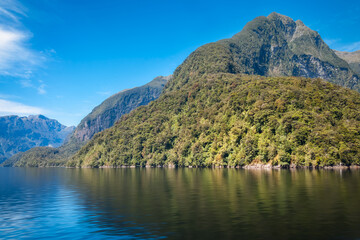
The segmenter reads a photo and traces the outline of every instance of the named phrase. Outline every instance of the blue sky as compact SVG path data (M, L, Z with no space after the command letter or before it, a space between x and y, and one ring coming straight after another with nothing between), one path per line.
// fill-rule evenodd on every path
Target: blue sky
M319 32L325 41L334 49L346 51L360 50L360 5L358 1L318 1L312 0L294 1L235 1L225 0L219 1L181 0L104 0L100 1L84 0L0 0L0 115L18 115L41 114L54 118L66 125L75 125L96 106L112 94L127 88L143 85L159 75L169 75L190 53L203 44L230 37L241 30L247 22L258 16L266 16L274 11L291 17L295 20L300 19L309 27Z

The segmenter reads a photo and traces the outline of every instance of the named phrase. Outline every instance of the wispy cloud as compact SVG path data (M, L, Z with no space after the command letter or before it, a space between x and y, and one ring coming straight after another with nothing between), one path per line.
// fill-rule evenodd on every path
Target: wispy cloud
M46 85L43 81L35 80L36 76L36 71L39 67L43 67L44 63L48 60L51 55L56 53L54 49L39 51L37 51L31 48L29 42L32 37L32 33L21 24L22 19L27 17L26 13L26 9L18 0L0 0L0 76L10 76L18 79L17 81L22 87L33 88L40 94L46 94Z
M350 44L344 45L340 47L339 48L340 51L353 52L359 50L360 50L360 41L356 42Z
M46 110L41 108L32 106L24 105L24 104L12 101L0 99L0 116L11 115L18 115L22 116L29 115L46 114L47 112Z
M26 10L17 0L1 0L0 3L0 69L0 75L7 75L11 76L29 78L29 73L34 68L41 65L45 61L46 57L42 54L32 49L28 45L28 43L33 34L21 25L21 18L26 17L25 10Z
M360 41L351 43L345 44L341 42L341 39L324 39L325 42L333 49L340 51L353 52L359 50L360 50Z
M37 90L38 94L42 94L40 95L46 94L46 85L42 80L34 81L30 79L21 79L19 82L23 88L32 88Z
M39 80L39 84L40 84L37 88L39 94L45 94L46 92L45 87L46 87L45 83L41 80Z
M95 93L99 94L98 95L108 96L112 94L110 91L100 91Z
M5 99L19 99L22 97L18 96L9 94L1 94L0 92L0 98Z
M15 22L19 23L19 15L24 16L26 16L25 12L26 10L25 8L19 1L15 0L1 0L0 5L0 17L3 18L9 18L13 20Z
M327 45L330 45L328 46L333 47L335 45L340 44L338 43L342 40L340 39L332 39L327 38L323 39Z

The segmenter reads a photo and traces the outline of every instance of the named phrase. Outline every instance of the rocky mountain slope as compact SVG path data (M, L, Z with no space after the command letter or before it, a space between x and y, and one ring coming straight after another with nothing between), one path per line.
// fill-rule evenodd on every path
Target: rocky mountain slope
M258 163L263 164L286 166L293 164L304 166L323 166L359 164L360 150L360 94L349 89L359 90L359 78L345 61L337 56L323 41L319 34L305 26L301 21L294 21L288 17L273 12L269 17L259 17L247 24L240 33L231 38L204 45L192 53L175 71L161 96L147 106L138 108L120 119L113 127L98 134L73 157L67 166L90 167L133 165L222 166L238 166ZM320 78L325 79L309 79L300 77Z
M157 77L147 84L142 86L122 91L108 98L98 106L94 108L92 112L85 117L76 128L72 135L69 137L68 141L58 148L34 148L24 153L17 155L6 161L3 165L6 166L59 166L64 164L70 156L74 155L93 135L110 127L124 114L128 113L139 106L145 105L158 98L168 80L172 77L170 76L159 76Z
M41 115L37 115L35 116L24 117L14 116L8 116L0 117L0 162L20 152L24 152L34 147L45 146L59 147L64 141L73 131L75 127L67 127L54 120Z
M295 22L290 18L277 13L273 13L266 17L258 17L247 24L242 31L231 38L204 45L193 52L177 70L179 76L184 76L192 72L203 73L243 73L252 75L271 76L297 76L314 78L318 77L333 83L359 91L359 77L350 67L347 62L337 56L326 44L318 33L305 26L300 20ZM179 81L173 81L168 85L170 89L181 86L184 82ZM181 77L186 81L186 77Z
M92 138L93 135L106 129L114 125L115 122L124 114L128 113L139 106L145 105L158 98L164 86L171 76L164 77L160 76L154 79L146 85L122 91L110 97L98 106L93 109L93 111L84 118L77 127L73 136L81 141L86 141Z
M360 75L360 49L359 51L351 52L347 52L335 51L336 54L341 58L347 62L354 71L355 72Z

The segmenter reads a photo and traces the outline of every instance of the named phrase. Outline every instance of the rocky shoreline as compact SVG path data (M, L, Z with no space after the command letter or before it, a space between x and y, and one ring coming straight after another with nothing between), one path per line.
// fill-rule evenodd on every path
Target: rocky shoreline
M210 167L192 166L179 167L174 165L161 165L153 166L149 165L143 166L126 165L120 166L106 166L92 167L88 166L84 167L65 167L68 168L99 168L103 169L108 168L213 168L220 169L224 168L241 169L286 169L290 170L297 169L360 169L360 166L356 165L352 165L348 166L344 165L326 166L300 166L293 164L285 166L266 164L249 164L251 165L239 166L214 166Z

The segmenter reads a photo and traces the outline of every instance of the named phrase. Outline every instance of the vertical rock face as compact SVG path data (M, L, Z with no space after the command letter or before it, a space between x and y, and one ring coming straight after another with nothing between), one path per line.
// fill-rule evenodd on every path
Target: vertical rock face
M353 70L355 72L360 75L360 50L353 52L347 52L335 51L336 54L341 58L347 62Z
M52 119L49 119L41 115L40 115L26 117L10 116L0 117L0 160L1 162L17 153L26 151L33 147L44 146L48 146L57 147L61 145L67 137L74 129L74 127L67 127Z
M334 51L329 48L318 33L305 26L301 20L295 21L290 18L277 13L273 13L266 17L257 17L246 25L243 30L229 39L221 40L217 42L204 45L191 54L184 63L174 73L174 80L168 85L171 90L173 86L184 84L176 80L176 75L183 76L185 72L216 73L223 72L228 73L243 73L252 75L271 76L297 76L315 78L321 78L330 82L352 89L359 91L359 77L349 65L347 62L337 56Z
M164 86L171 76L163 77L164 76L159 76L146 85L122 91L110 97L98 106L88 115L83 119L76 129L73 136L80 141L87 141L92 138L93 135L106 129L114 125L115 122L123 115L128 113L134 109L140 106L146 105L150 102L158 98Z

